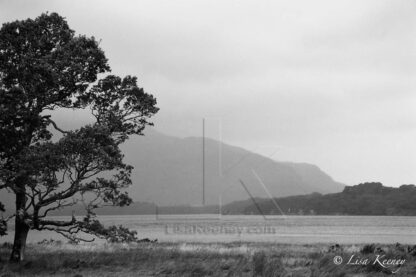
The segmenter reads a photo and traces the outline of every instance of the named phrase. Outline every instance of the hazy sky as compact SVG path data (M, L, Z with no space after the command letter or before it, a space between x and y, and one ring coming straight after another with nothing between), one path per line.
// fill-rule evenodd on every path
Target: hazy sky
M85 34L102 40L101 46L106 53L114 74L139 76L140 85L156 96L161 110L154 120L157 130L177 136L201 136L201 118L207 118L207 135L267 155L277 160L307 162L316 164L335 179L350 185L365 181L382 181L385 185L396 186L405 183L416 183L416 1L349 0L345 1L207 1L159 1L155 0L143 1L73 1L0 0L0 23L37 16L46 11L57 12L68 19L70 26L79 34ZM60 116L62 122L85 120L85 113L68 116L63 112Z

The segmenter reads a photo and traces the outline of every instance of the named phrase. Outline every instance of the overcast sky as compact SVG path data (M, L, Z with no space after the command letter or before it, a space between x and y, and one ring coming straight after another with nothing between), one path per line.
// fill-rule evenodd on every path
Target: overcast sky
M207 118L207 135L267 155L277 160L314 163L335 179L350 185L366 181L380 181L390 186L416 182L416 1L349 0L345 1L211 1L159 1L155 0L143 1L73 1L0 0L0 23L18 19L33 18L46 11L57 12L66 18L70 25L77 33L92 36L102 40L101 45L108 58L114 74L131 74L139 77L140 86L157 97L161 110L154 120L156 129L175 136L201 136L201 118ZM85 120L85 113L69 117L61 114L61 121Z

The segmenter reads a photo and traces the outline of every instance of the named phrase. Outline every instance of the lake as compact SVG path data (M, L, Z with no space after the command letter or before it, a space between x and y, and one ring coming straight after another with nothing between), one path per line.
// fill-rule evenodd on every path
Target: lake
M255 215L208 215L154 215L112 216L100 216L100 220L106 225L114 224L121 225L137 230L140 238L158 239L163 242L231 242L235 241L254 242L268 242L298 244L327 243L355 244L364 243L391 243L416 244L416 217L382 216L268 216L264 217ZM66 241L61 236L52 232L44 232L30 231L28 239L29 243L51 238ZM12 241L12 229L9 235L0 238L0 242Z

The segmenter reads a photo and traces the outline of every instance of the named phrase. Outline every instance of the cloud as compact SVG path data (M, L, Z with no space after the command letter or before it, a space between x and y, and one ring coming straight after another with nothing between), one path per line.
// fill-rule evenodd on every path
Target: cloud
M221 118L223 126L223 140L252 149L257 145L279 145L284 149L276 155L277 159L303 161L317 164L339 180L349 183L377 177L382 181L397 185L404 182L414 182L416 175L409 167L416 165L415 147L412 142L416 137L416 97L414 93L416 86L416 2L411 0L281 1L193 1L189 0L171 1L156 0L136 1L0 1L0 16L3 22L18 18L34 17L47 10L58 12L66 17L71 27L81 34L93 35L102 40L101 45L108 57L114 73L138 75L141 84L158 98L161 110L155 119L155 125L164 132L181 136L200 135L202 117ZM394 167L388 162L374 162L380 160L394 161ZM81 112L80 121L85 117Z

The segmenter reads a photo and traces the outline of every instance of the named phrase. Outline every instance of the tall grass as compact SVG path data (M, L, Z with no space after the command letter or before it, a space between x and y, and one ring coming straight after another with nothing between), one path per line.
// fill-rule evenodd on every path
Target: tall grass
M388 273L379 268L368 266L355 267L343 265L335 265L333 259L336 254L346 258L354 252L368 258L375 254L370 251L383 251L392 257L400 256L407 259L407 264L394 276L416 276L415 258L409 247L383 246L376 247L368 246L345 246L334 249L327 245L293 245L250 243L226 243L222 244L186 243L164 243L116 244L90 244L74 245L56 242L52 242L39 245L29 245L27 251L27 260L19 265L6 263L10 250L10 245L0 246L0 273L0 277L25 276L65 276L76 277L97 276L101 277L110 276L227 276L259 276L263 277L296 276L302 277L341 276L384 276Z

